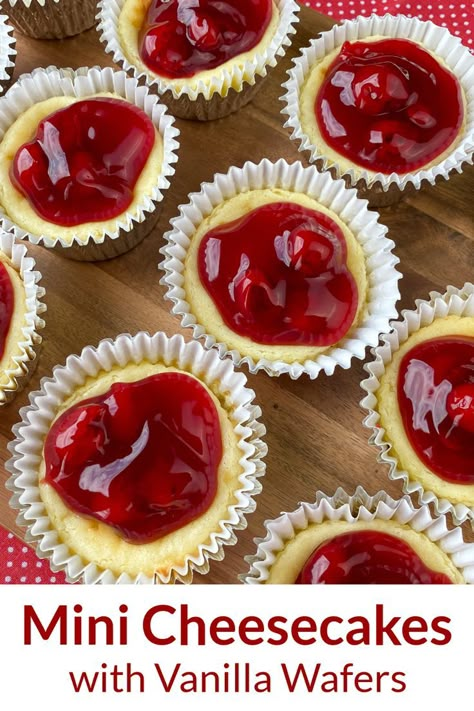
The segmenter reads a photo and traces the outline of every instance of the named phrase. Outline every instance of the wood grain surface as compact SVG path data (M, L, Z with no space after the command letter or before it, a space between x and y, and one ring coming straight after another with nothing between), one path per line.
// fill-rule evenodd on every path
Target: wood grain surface
M334 21L304 7L292 48L266 81L254 102L233 116L211 123L176 121L181 132L178 170L166 195L162 216L154 232L132 252L106 263L81 264L60 257L45 248L29 246L42 274L48 308L43 351L28 388L0 413L0 459L3 480L7 477L3 465L9 455L6 448L20 408L28 402L28 390L36 390L42 377L50 374L53 365L63 363L69 354L79 352L85 345L96 345L100 339L128 332L165 330L169 335L182 330L164 300L157 267L163 234L189 193L198 190L201 182L211 180L216 172L225 172L231 165L264 158L306 161L283 127L281 86L292 57L320 31L330 28ZM388 480L387 468L376 463L376 450L367 444L368 432L362 425L360 382L364 376L362 362L355 360L349 372L338 368L332 377L320 376L314 383L304 377L293 383L287 376L271 379L265 373L250 377L267 429L267 471L255 513L248 517L248 526L234 547L227 547L224 561L212 563L209 575L194 577L197 583L237 583L237 575L248 570L243 558L255 550L253 538L264 534L263 521L285 510L293 510L299 501L313 501L317 490L332 494L339 485L351 493L359 483L371 493L384 489L395 498L401 495L401 483ZM468 165L462 174L422 190L395 205L380 210L381 221L389 227L403 273L400 308L413 308L415 298L426 298L431 289L444 290L449 283L459 287L474 276L474 169ZM15 76L41 66L73 67L111 64L94 29L75 38L62 41L34 41L18 36L18 58ZM18 535L23 532L15 526L15 514L8 506L9 492L0 487L0 523ZM467 537L473 540L469 525L463 526ZM191 332L182 331L188 340Z

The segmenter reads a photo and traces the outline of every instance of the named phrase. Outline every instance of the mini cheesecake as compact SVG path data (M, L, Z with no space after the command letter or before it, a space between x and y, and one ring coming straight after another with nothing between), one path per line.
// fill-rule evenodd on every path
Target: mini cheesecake
M139 107L112 93L102 93L84 98L69 96L55 96L32 105L17 118L6 132L0 145L0 205L10 221L30 234L58 238L65 244L86 242L92 236L99 239L101 235L117 233L118 225L127 215L136 216L144 200L152 191L162 170L163 154L163 140L152 121Z
M179 570L221 531L221 523L237 500L236 492L241 486L239 478L244 470L235 423L222 395L192 373L164 363L144 362L114 369L89 379L61 403L45 438L39 472L39 492L52 526L61 541L86 564L91 563L118 576L124 573L133 578L140 575L169 577L172 570Z
M376 395L381 427L385 429L385 441L389 442L400 469L406 471L410 480L421 484L424 490L432 492L439 498L474 508L474 317L453 315L433 319L432 323L413 332L392 355L380 380Z
M461 138L466 119L466 97L459 81L443 60L419 43L410 39L375 35L353 41L349 41L329 52L309 68L299 94L300 125L303 133L320 154L339 167L340 174L353 171L356 176L364 170L369 177L379 174L401 176L431 167L443 161L454 149Z
M273 0L201 0L197 5L185 4L177 0L125 0L119 18L118 30L123 50L128 61L140 71L165 80L176 92L184 88L197 88L199 84L213 83L218 73L233 69L236 64L243 69L247 61L266 49L272 40L278 27L280 15L277 5Z
M216 206L211 213L197 228L191 239L184 266L184 289L191 311L205 330L228 348L255 359L265 358L272 361L303 362L324 353L349 335L363 319L366 313L368 282L364 255L361 245L347 225L331 210L305 194L276 188L267 188L240 193Z
M10 378L6 371L16 370L15 358L22 355L20 344L24 340L23 327L27 324L25 319L27 310L25 286L19 273L15 268L10 258L0 249L0 404L3 400L3 389L9 384Z
M284 545L269 568L265 584L461 584L465 582L463 575L437 543L431 540L422 532L393 520L375 519L371 521L325 521L320 524L311 524L303 530L296 532Z

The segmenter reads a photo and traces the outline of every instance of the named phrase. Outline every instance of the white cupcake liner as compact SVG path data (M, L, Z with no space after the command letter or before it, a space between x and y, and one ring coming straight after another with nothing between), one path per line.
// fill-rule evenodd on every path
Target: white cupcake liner
M65 365L54 368L52 377L41 380L41 389L30 396L30 405L19 411L22 421L13 428L14 440L8 445L12 456L5 466L11 474L6 486L14 493L9 505L20 511L17 521L19 525L27 527L25 540L33 544L39 557L48 559L53 571L64 571L69 582L100 583L191 583L194 572L208 573L210 560L221 560L224 556L224 546L236 544L236 531L246 528L246 515L255 509L254 497L262 491L259 479L265 472L264 458L267 449L261 438L265 435L265 427L258 420L262 411L254 403L255 392L246 387L247 379L242 373L236 372L229 361L221 361L216 352L207 352L196 342L186 343L180 334L169 338L163 332L152 335L142 332L134 336L123 334L112 340L102 340L97 348L85 347L80 356L69 356ZM167 574L147 575L143 573L133 577L125 573L118 576L111 571L98 568L93 562L85 562L62 542L53 528L38 491L38 467L41 461L43 444L59 405L88 378L110 370L117 365L123 367L128 363L138 364L143 361L150 363L160 362L192 373L222 393L233 418L242 456L240 461L243 471L239 478L241 486L234 494L238 502L229 506L227 517L219 522L219 529L212 533L208 543L199 545L197 554L188 557L182 566L172 567Z
M144 197L136 214L126 213L117 218L115 231L104 231L99 237L90 233L85 240L76 236L71 240L54 233L53 226L51 234L32 234L11 221L7 214L0 208L0 224L5 230L13 232L16 237L59 251L62 255L73 259L91 261L112 258L130 250L149 234L159 215L158 204L162 201L164 192L170 185L169 179L175 172L174 164L178 159L177 155L179 130L174 126L174 119L160 102L159 98L123 71L115 71L110 68L81 68L76 71L50 67L36 69L30 74L23 74L0 101L0 142L7 130L25 110L37 103L55 96L72 96L84 98L102 92L112 92L139 107L149 116L163 140L163 157L161 171L150 194Z
M52 0L5 0L4 6L10 17L11 21L21 33L32 38L51 39L60 39L78 34L90 28L95 24L96 18L97 4L96 0Z
M377 394L381 379L393 355L410 336L421 328L430 324L437 318L441 318L451 315L474 317L474 284L466 283L461 290L450 286L443 295L437 292L431 292L429 300L416 300L416 310L403 310L402 320L391 323L392 331L387 335L383 335L381 345L371 351L375 359L363 366L370 377L362 381L361 386L366 394L360 403L362 408L368 413L363 423L372 433L368 442L378 449L378 461L389 466L388 476L392 480L401 480L404 493L416 496L420 504L432 504L438 514L450 514L458 525L469 519L474 522L474 508L460 503L454 503L439 497L433 491L426 491L421 483L412 479L407 471L400 468L398 460L393 454L393 445L386 437L386 431L380 424Z
M5 15L0 15L0 95L4 92L11 80L14 68L17 53L15 47L17 42L12 35L13 29L8 23L8 17Z
M386 237L387 228L378 222L378 214L367 209L367 201L359 199L354 189L347 189L342 180L334 181L328 173L319 173L315 167L304 168L300 163L289 164L281 158L276 164L265 159L258 164L248 162L241 168L231 167L227 174L218 174L212 183L202 183L200 192L191 194L189 203L180 207L180 215L171 221L172 230L165 234L166 245L160 250L165 259L159 264L165 275L160 282L168 288L165 297L173 303L172 313L180 317L182 326L192 328L194 339L202 339L206 348L216 348L220 357L229 356L236 366L246 365L251 373L263 370L272 377L287 373L295 380L305 373L313 380L322 371L331 376L336 367L349 368L353 357L363 360L367 346L377 346L380 334L389 330L389 321L397 315L396 304L399 298L398 281L401 277L395 266L400 261L392 252L395 243ZM235 350L229 350L225 342L219 342L214 335L206 332L186 300L183 276L186 254L193 235L203 220L223 201L243 192L274 187L304 194L315 199L338 215L353 233L362 247L366 261L368 290L366 314L359 326L337 344L315 358L304 362L292 362L274 361L264 358L257 360Z
M468 584L474 584L474 544L465 543L461 527L448 529L446 517L442 515L433 516L428 505L416 508L407 495L395 501L383 490L371 497L360 485L351 497L341 488L337 489L334 496L330 497L320 491L316 493L316 501L312 503L300 503L297 509L290 513L284 512L278 518L264 522L267 533L265 537L254 539L257 549L256 554L244 558L251 568L246 574L239 576L240 581L247 584L264 584L269 576L269 572L277 556L298 533L313 524L322 524L328 521L344 521L350 524L357 522L369 522L375 520L393 521L411 528L426 535L429 540L437 544L450 558L452 562L461 573Z
M299 4L294 0L274 0L280 12L279 23L272 40L267 47L258 52L241 67L237 62L230 68L216 67L212 81L200 81L191 87L185 84L179 84L130 64L122 48L118 28L119 19L125 0L99 0L98 30L101 34L101 40L105 45L105 50L112 55L114 61L139 79L145 81L159 93L174 115L187 119L210 120L222 117L237 110L251 100L262 78L266 76L270 68L275 66L291 44L291 37L296 31L294 26L298 20Z
M457 36L451 35L448 29L439 27L430 21L423 21L402 15L394 16L387 14L382 17L375 15L348 20L323 33L311 42L294 61L294 65L288 72L290 79L282 86L287 90L281 98L286 104L282 113L288 116L285 126L291 130L291 138L300 144L299 151L309 151L311 162L318 162L322 170L331 169L336 178L344 175L350 185L377 186L385 192L393 185L401 191L411 184L417 190L425 180L433 185L438 177L447 179L452 171L462 172L463 163L473 163L474 140L474 57ZM418 42L442 59L460 82L466 97L466 120L462 135L448 156L432 167L401 175L395 174L372 173L360 166L344 171L334 159L326 156L323 148L313 145L301 127L299 94L310 68L346 41L361 40L374 35L403 38Z
M0 407L9 403L24 387L37 364L37 357L42 342L42 338L39 332L44 328L46 322L39 316L46 311L46 306L41 300L45 294L44 288L39 285L41 274L35 270L35 260L28 256L26 246L16 242L13 235L0 232L0 250L10 261L13 267L19 274L24 284L26 303L26 308L22 330L22 339L17 345L17 352L13 358L14 365L3 372L9 380L4 386L0 385Z

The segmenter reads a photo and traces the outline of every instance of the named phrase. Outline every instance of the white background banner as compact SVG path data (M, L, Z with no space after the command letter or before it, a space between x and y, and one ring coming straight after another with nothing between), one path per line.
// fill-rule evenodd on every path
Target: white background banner
M2 701L9 699L15 708L82 709L150 709L237 709L293 703L304 704L301 708L348 709L415 709L419 703L435 710L460 705L473 707L474 658L473 653L474 603L472 588L459 586L199 586L151 587L25 586L0 586L2 645L1 685Z

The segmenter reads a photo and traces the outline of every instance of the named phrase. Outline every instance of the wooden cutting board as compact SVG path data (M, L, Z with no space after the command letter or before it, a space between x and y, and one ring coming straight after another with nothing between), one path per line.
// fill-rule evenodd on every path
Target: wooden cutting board
M81 264L60 257L45 248L30 246L47 292L47 324L39 365L27 388L10 405L0 411L0 460L3 481L8 477L3 466L8 457L7 445L20 408L28 402L28 390L36 390L42 377L50 374L53 365L62 364L68 355L105 338L128 332L163 330L169 334L182 331L188 340L191 332L182 330L163 298L164 290L159 284L158 265L163 234L189 193L199 190L200 182L212 180L214 174L249 160L257 162L264 158L307 162L283 128L281 89L291 58L320 31L328 29L334 21L304 7L292 48L266 81L254 102L229 118L209 123L176 121L181 133L181 146L176 174L165 198L162 216L154 232L132 252L106 263ZM267 471L254 513L248 517L248 528L240 533L237 545L226 548L225 560L213 563L209 575L195 577L196 582L234 583L247 566L242 558L255 550L253 538L264 534L263 521L295 508L299 501L313 501L317 490L332 494L339 485L351 493L361 483L371 494L383 488L395 498L402 494L400 482L389 482L386 467L376 463L376 450L367 444L368 432L362 425L363 413L359 406L364 373L361 361L354 361L350 371L337 370L332 377L320 376L314 383L304 377L295 382L285 376L273 380L263 373L250 377L250 386L255 389L267 430ZM444 291L448 283L459 287L474 277L474 168L468 165L462 174L425 189L397 204L380 210L381 221L389 227L389 235L395 242L402 272L400 308L413 308L415 298L426 298L432 289ZM36 41L18 36L18 57L15 76L39 66L77 67L111 64L94 29L73 39L61 41ZM9 493L0 487L0 524L22 537L22 530L15 526L15 513L8 507ZM474 540L467 523L463 528L470 539Z

